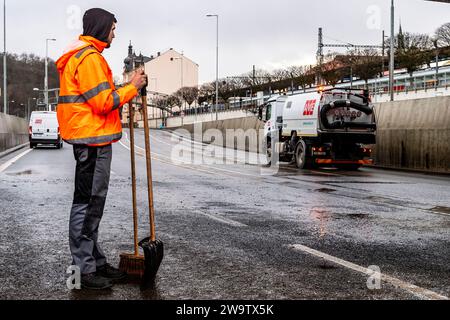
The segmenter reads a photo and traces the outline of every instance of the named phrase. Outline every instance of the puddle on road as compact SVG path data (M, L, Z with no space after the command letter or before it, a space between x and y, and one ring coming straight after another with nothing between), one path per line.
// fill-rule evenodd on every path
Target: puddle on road
M321 264L317 266L319 268L323 270L330 270L337 269L337 266L336 266L329 264Z
M316 192L325 193L331 193L336 191L338 190L327 188L319 188L321 189L317 189L313 190Z
M175 185L174 184L170 182L154 181L153 180L153 185L154 187L163 188L171 188Z
M429 211L437 212L441 213L450 214L450 208L448 207L441 206L437 206L428 210L431 210Z
M232 203L224 202L204 202L208 207L212 207L229 208L236 207L236 205Z
M417 206L421 206L421 204L419 203L415 203L411 201L400 200L398 199L390 198L379 196L367 196L369 197L364 197L364 199L374 202L378 204L384 204L398 206L410 207L413 205Z
M368 214L359 213L357 214L340 214L343 216L347 217L351 219L366 219L370 217L370 215Z
M334 212L329 209L321 207L314 207L310 212L310 217L314 224L313 230L315 230L314 234L320 240L324 240L328 236L332 236L333 234L342 232L342 228L346 229L347 228L351 229L353 228L358 229L362 228L366 229L367 226L370 226L371 215L367 213L352 213ZM325 266L323 269L327 269Z
M16 172L7 173L7 175L12 176L30 175L34 174L35 173L37 173L30 170L24 170L26 171Z
M343 213L333 212L327 209L321 208L313 208L310 212L310 216L315 220L321 222L331 220L338 220L347 218L350 219L366 219L370 218L370 214L364 213Z
M408 184L404 182L398 182L380 181L365 181L367 180L361 181L353 181L355 180L349 181L344 181L346 180L341 181L335 180L337 181L320 181L320 183L327 184L382 184L389 185L404 184Z

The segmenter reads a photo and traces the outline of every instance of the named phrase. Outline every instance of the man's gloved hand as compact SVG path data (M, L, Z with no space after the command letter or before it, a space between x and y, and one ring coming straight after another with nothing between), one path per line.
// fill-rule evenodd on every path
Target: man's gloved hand
M138 91L142 89L143 87L147 86L148 82L148 77L143 69L140 69L136 71L130 83L134 85L137 89Z

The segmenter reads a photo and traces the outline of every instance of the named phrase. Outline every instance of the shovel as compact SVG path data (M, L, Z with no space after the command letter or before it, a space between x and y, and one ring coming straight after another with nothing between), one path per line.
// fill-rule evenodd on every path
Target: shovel
M152 167L151 158L150 133L148 120L147 99L147 89L145 86L141 91L143 114L145 139L147 170L148 196L149 202L150 224L150 237L140 241L139 246L144 250L145 264L145 268L141 283L141 288L145 290L154 287L155 279L164 255L164 246L161 240L156 239L155 224L155 216L154 205L153 190Z

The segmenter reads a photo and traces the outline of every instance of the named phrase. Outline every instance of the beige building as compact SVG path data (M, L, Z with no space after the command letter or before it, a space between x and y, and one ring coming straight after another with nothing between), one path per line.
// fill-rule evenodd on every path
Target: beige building
M149 91L149 104L151 107L153 99L158 98L165 97L174 93L183 87L198 87L198 77L199 65L190 59L171 48L163 53L158 52L155 56L146 57L141 55L137 56L133 51L131 43L128 52L128 56L125 60L124 77L124 83L129 81L134 69L142 65L142 61L145 66L145 71L149 78L148 93ZM162 112L159 108L149 107L149 118L162 118ZM124 122L128 121L128 111L125 107L122 114ZM137 120L141 120L139 114Z
M185 56L172 49L171 49L161 54L160 53L155 57L150 57L151 60L145 63L145 70L149 77L149 91L167 95L171 95L183 87L198 87L198 72L199 66L194 62Z

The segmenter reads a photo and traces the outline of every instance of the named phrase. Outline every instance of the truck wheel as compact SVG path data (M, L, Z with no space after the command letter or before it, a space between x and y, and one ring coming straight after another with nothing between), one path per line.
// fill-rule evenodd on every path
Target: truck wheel
M296 165L298 169L305 169L307 166L307 161L306 157L307 149L305 142L302 140L300 140L297 145L295 153L295 159Z

